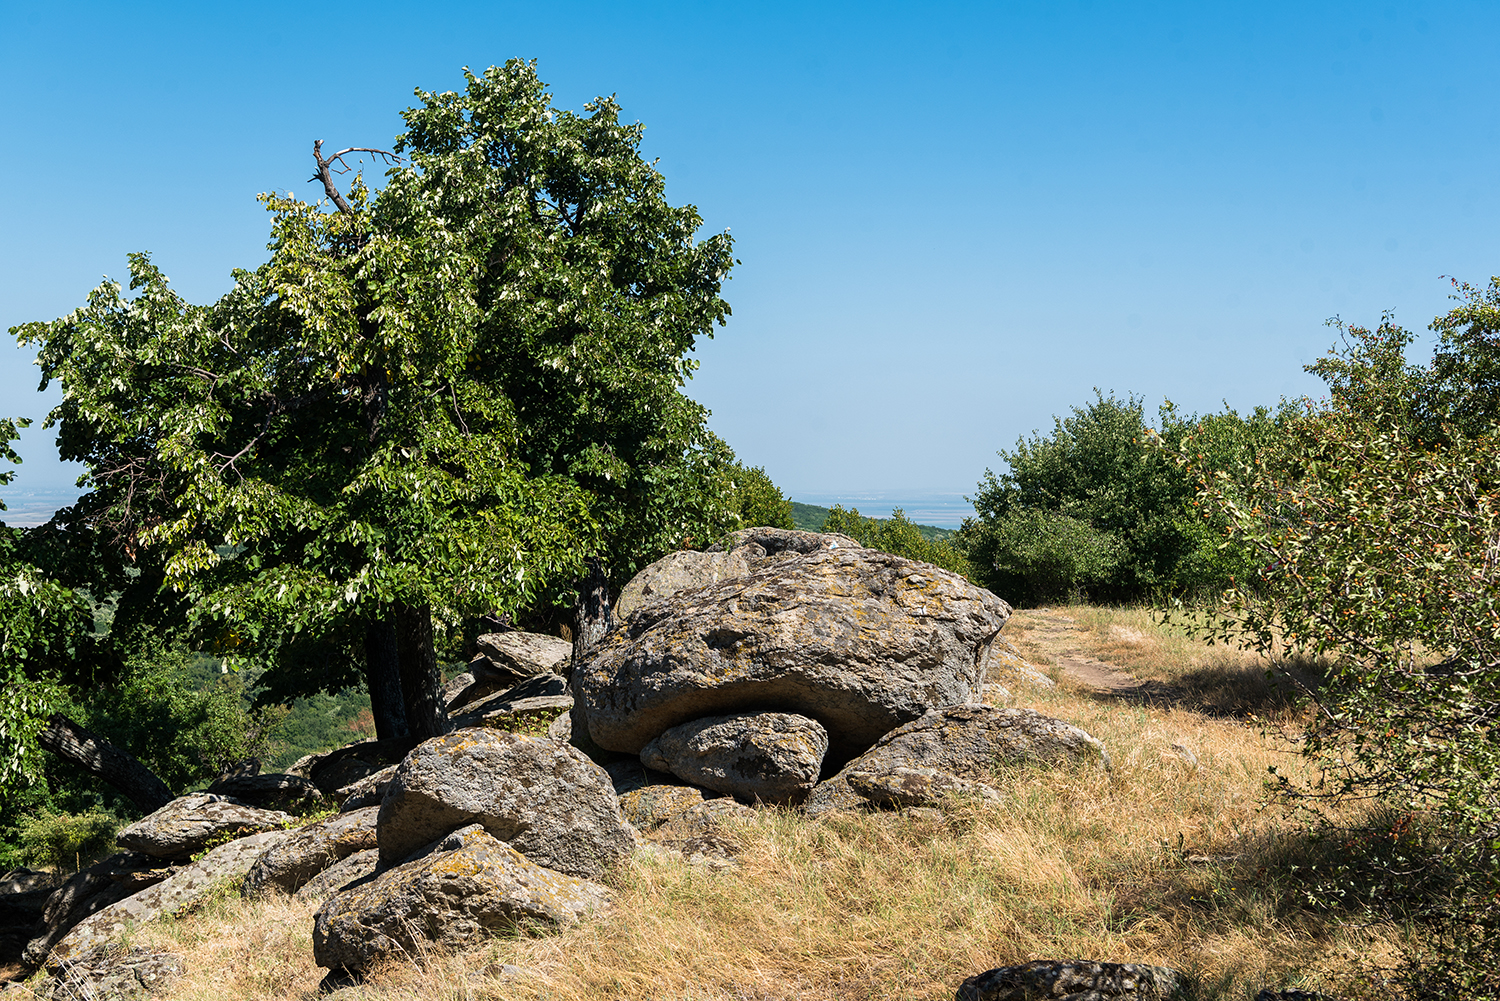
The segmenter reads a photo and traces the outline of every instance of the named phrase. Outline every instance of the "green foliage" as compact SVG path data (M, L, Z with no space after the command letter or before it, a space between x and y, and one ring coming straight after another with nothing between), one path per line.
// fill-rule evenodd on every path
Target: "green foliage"
M856 508L847 510L836 504L829 512L820 530L824 532L844 534L867 547L932 564L973 580L973 571L965 556L947 539L928 541L917 526L907 520L902 509L895 509L889 519L866 518Z
M975 540L968 553L971 560L990 568L989 588L1013 601L1032 605L1083 597L1091 586L1111 578L1123 556L1123 547L1116 536L1096 529L1086 522L1052 510L1015 508L994 520Z
M967 523L959 541L987 585L1005 589L1018 563L1002 568L993 562L1002 551L1013 553L1029 531L1034 539L1046 521L1015 521L1014 511L1047 511L1090 526L1098 543L1091 551L1088 572L1110 570L1094 580L1094 597L1116 600L1144 598L1175 587L1178 563L1195 548L1195 540L1182 528L1182 510L1191 492L1187 480L1171 459L1150 445L1151 436L1139 398L1106 397L1096 390L1096 401L1055 422L1051 436L1019 439L1014 450L999 452L1009 469L998 475L987 469L974 502L979 517ZM1068 523L1053 520L1045 538L1060 539ZM1119 554L1114 560L1104 558L1108 539L1118 540ZM1008 535L1005 544L997 535L1004 523ZM1030 591L1046 590L1049 586L1027 586Z
M796 528L792 515L792 505L770 479L763 467L746 467L736 464L734 468L734 494L739 527L770 527L786 529Z
M794 529L817 532L821 530L831 511L828 507L813 505L795 501L789 501ZM946 539L950 539L957 534L957 530L919 524L915 526L923 538L929 542L936 542ZM876 518L877 521L888 520Z
M1368 796L1396 810L1434 818L1436 868L1456 879L1455 902L1416 916L1431 928L1445 976L1458 977L1465 996L1492 997L1496 985L1487 978L1500 949L1492 902L1500 891L1500 751L1493 722L1500 710L1500 592L1493 559L1500 546L1500 439L1493 434L1471 441L1456 433L1440 448L1415 441L1401 412L1389 417L1336 394L1328 407L1288 424L1278 449L1261 455L1230 477L1204 483L1202 499L1228 521L1237 543L1254 553L1259 570L1254 578L1236 582L1217 626L1217 638L1238 641L1269 655L1285 644L1326 654L1334 665L1313 700L1302 748L1320 767L1310 785L1281 780L1284 793L1301 802Z
M110 852L114 847L116 835L123 825L118 818L104 810L94 809L75 815L44 809L19 818L17 845L8 854L5 864L15 864L52 869L68 866L76 870L80 863Z
M1446 314L1435 319L1430 328L1440 335L1430 367L1430 395L1433 409L1463 435L1473 438L1488 432L1500 419L1500 277L1495 277L1483 288L1455 281L1456 297L1461 304Z

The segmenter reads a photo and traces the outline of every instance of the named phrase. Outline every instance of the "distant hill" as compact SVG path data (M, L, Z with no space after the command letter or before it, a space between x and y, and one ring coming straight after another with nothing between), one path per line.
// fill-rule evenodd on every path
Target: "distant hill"
M807 531L820 531L831 509L826 507L791 501L792 515L795 526L799 529ZM923 525L916 525L925 541L932 542L947 538L955 534L955 530ZM861 511L862 515L870 516L867 512ZM877 518L878 521L889 520L885 518Z

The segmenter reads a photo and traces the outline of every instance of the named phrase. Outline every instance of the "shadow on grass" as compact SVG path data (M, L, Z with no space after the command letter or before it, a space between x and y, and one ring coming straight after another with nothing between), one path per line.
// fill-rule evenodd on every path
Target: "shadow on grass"
M1324 664L1316 658L1297 656L1279 662L1274 669L1244 665L1199 667L1176 675L1170 682L1150 678L1132 687L1089 692L1091 698L1102 701L1124 701L1191 710L1211 717L1241 720L1283 718L1297 712L1309 691L1316 691L1324 678Z

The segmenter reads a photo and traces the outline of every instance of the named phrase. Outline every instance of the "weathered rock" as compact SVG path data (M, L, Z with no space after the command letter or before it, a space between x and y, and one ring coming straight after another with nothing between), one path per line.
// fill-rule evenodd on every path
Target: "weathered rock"
M572 729L572 712L563 712L549 724L547 733L548 737L561 743L567 744L571 743Z
M446 838L433 851L333 895L314 916L313 955L319 966L359 971L392 954L416 957L429 945L450 948L468 947L487 935L508 930L525 921L567 925L608 904L611 895L605 887L540 867L475 824Z
M332 795L338 790L392 765L397 764L421 741L416 738L404 736L356 742L320 755L305 767L307 774L326 795Z
M55 888L56 880L54 874L44 871L21 868L0 873L0 896L8 896L16 894L26 894Z
M161 993L186 971L182 959L171 953L139 947L127 947L117 943L106 943L94 947L75 957L48 967L51 977L37 994L55 1001L74 1001L78 999L95 999L113 1001L131 1001Z
M688 783L746 799L777 803L799 803L817 782L828 743L828 734L816 720L788 713L745 713L703 718L671 728L646 745L640 753L643 766L671 773Z
M706 551L710 553L748 550L749 559L757 563L766 558L793 555L805 555L825 550L844 548L860 548L859 543L850 537L837 533L821 533L761 526L739 530L731 534L724 543L710 546Z
M979 782L960 778L949 773L932 768L895 767L888 771L874 772L851 770L843 773L851 789L864 799L876 805L903 808L936 806L947 795L967 795L994 802L1002 798L999 792L992 787Z
M628 791L619 797L622 813L631 824L643 831L649 831L681 815L705 802L702 791L691 786L669 785L647 785Z
M590 736L604 749L635 753L667 729L697 718L752 709L795 713L817 719L830 734L830 756L839 763L867 749L884 734L938 706L973 700L980 684L979 659L1011 612L1007 603L946 570L873 550L841 547L765 560L748 575L728 579L644 607L602 641L590 662L575 674L574 683Z
M1062 1001L1166 1001L1176 996L1185 985L1183 974L1169 968L1137 964L1124 964L1083 961L1035 961L1024 965L996 968L965 980L957 992L957 1001L1036 1001L1041 998Z
M255 896L273 889L291 893L340 860L359 851L376 848L376 822L379 806L369 806L351 812L341 813L324 820L298 828L259 856L246 874L241 886L242 895Z
M624 622L637 610L644 605L727 578L742 576L751 571L751 559L745 552L703 552L685 550L671 553L643 569L623 587L613 609L616 622Z
M666 823L679 833L690 829L707 832L716 832L723 821L742 822L753 820L756 816L755 810L741 804L729 797L707 799L672 817Z
M1010 702L1012 698L1011 692L1003 685L991 683L982 685L981 701L988 705L1003 706Z
M475 682L475 675L469 671L465 671L448 680L444 685L442 693L442 700L447 710L451 712L458 708L461 704L458 697L468 690Z
M340 811L346 813L372 806L378 806L383 799L384 794L394 776L398 766L394 764L366 776L336 791L333 797L341 802Z
M73 958L96 946L119 938L128 928L174 912L196 901L222 883L241 880L260 854L288 836L286 831L274 830L251 835L219 846L197 861L174 870L168 878L98 911L77 924L52 947L50 963Z
M31 966L38 966L46 959L53 946L79 922L145 887L166 879L172 870L161 866L160 860L139 853L127 852L111 856L73 875L47 897L39 922L40 930L27 944L22 959Z
M371 848L350 855L316 875L295 892L294 898L300 901L315 901L320 903L333 894L375 874L379 867L379 849Z
M607 774L578 750L543 737L530 737L499 730L462 730L423 742L402 762L378 813L378 840L382 863L388 866L455 829L476 822L501 841L507 841L533 861L569 875L596 879L631 854L636 838L620 813L616 794Z
M982 677L987 680L1019 682L1042 688L1056 688L1056 683L1039 668L1025 660L1018 649L1002 636L997 636L991 645L984 663Z
M838 809L857 809L867 802L848 785L848 773L856 771L875 774L888 773L897 768L933 768L965 780L986 781L996 763L1028 761L1055 762L1076 760L1093 761L1108 768L1108 756L1103 744L1081 729L1027 709L998 707L972 703L945 707L892 731L862 756L849 763L841 772L816 786L806 802L807 813L815 815Z
M205 792L230 798L261 808L278 808L313 805L323 798L323 792L307 777L285 773L266 773L231 777L214 782Z
M574 700L569 693L566 680L554 674L539 674L528 678L504 690L469 704L449 718L454 730L487 726L504 728L519 715L541 711L566 711L572 707Z
M211 842L230 837L241 837L293 823L293 818L282 812L259 809L229 797L201 793L180 797L121 831L117 839L119 846L158 858L179 861L190 859Z
M571 642L556 636L517 631L483 634L477 638L476 646L498 666L505 667L522 676L546 673L560 673L559 668L571 657L572 647Z

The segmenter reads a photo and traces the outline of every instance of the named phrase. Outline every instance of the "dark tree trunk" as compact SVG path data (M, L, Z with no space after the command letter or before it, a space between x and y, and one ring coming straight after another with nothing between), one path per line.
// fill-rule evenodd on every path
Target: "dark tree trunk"
M593 649L613 627L608 578L600 557L594 556L587 559L587 573L579 584L579 594L575 610L575 624L570 672L576 672L588 658Z
M38 743L47 750L83 768L125 794L137 807L149 813L155 811L175 798L173 793L158 776L127 751L94 734L59 712L51 716L46 726L38 736Z
M425 603L418 605L396 605L397 646L399 653L401 685L409 730L413 737L426 738L443 735L449 731L449 724L442 696L442 678L436 658L430 607Z
M366 676L370 695L377 740L404 738L410 733L404 705L396 629L390 613L385 617L367 621L365 642L366 656Z

